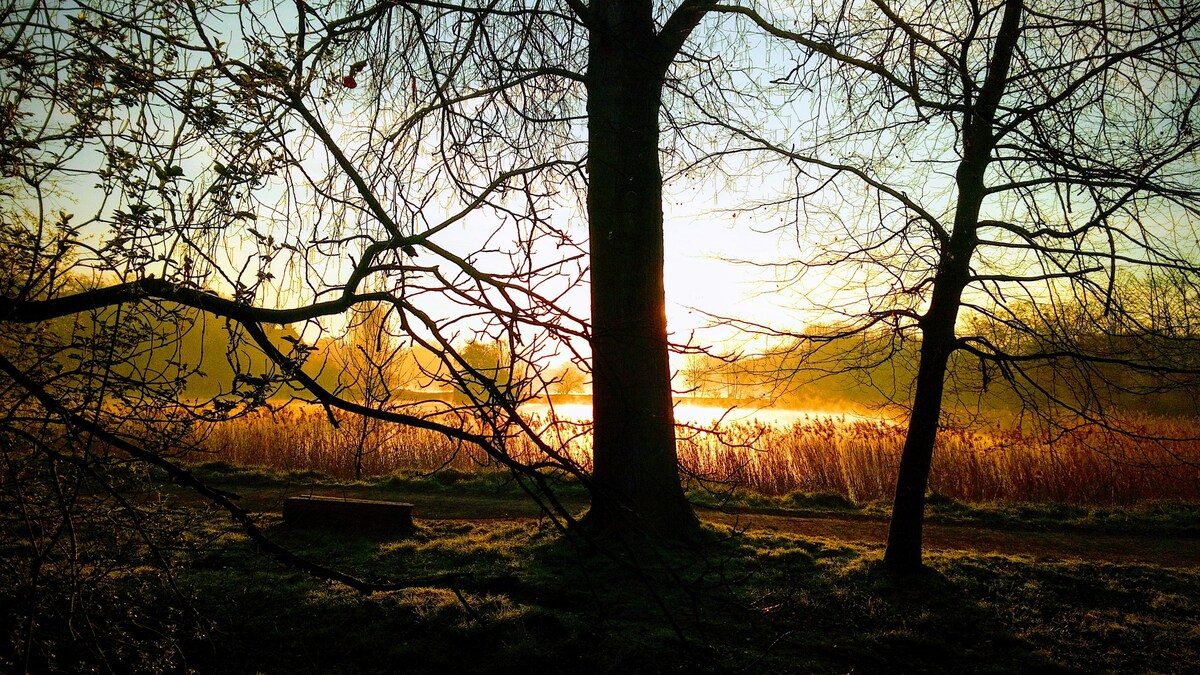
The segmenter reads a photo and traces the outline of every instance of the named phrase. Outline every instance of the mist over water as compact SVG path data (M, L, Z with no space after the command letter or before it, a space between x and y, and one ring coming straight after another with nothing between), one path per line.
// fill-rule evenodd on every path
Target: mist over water
M830 411L768 407L707 405L684 403L676 403L675 408L676 423L710 426L719 420L725 423L759 423L776 426L789 426L799 421L821 418L831 418L851 422L873 418L864 415L842 411ZM552 410L559 419L582 421L591 420L593 407L587 403L561 403L553 404L537 403L521 405L521 412L546 417Z

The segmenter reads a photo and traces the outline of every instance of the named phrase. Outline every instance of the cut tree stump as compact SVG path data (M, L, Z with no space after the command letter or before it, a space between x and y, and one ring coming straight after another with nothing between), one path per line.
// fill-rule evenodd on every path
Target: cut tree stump
M324 496L293 496L285 499L283 506L283 517L285 522L298 527L332 529L347 531L366 531L378 533L403 534L414 532L411 503Z

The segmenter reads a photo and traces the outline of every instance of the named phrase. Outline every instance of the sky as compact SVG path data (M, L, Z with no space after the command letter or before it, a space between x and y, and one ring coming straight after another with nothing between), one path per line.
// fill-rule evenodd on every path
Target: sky
M792 173L778 165L747 165L726 172L690 171L668 184L664 197L667 309L669 330L675 342L737 350L744 339L727 327L710 329L711 315L739 317L748 321L799 330L823 317L810 306L860 300L870 282L851 264L837 275L814 271L787 289L777 283L789 270L735 263L817 255L837 244L838 219L845 218L848 228L870 233L874 215L862 209L872 203L872 195L855 187L809 201L807 214L786 214L777 209L745 209L746 204L793 193L808 186L791 184ZM377 92L371 83L382 78L373 62L359 74L360 84L352 90L338 85L346 63L321 64L322 78L313 85L314 106L336 136L350 139L369 121L367 104ZM720 58L731 85L790 69L795 55L766 41L722 39L732 18L708 20L700 29L711 33L698 38ZM745 125L757 132L801 143L808 141L802 134L831 115L846 117L844 110L812 104L805 93L796 93L783 110L775 109L773 100L736 102ZM275 181L257 191L257 202L243 202L260 217L236 233L226 233L221 245L222 266L236 273L260 252L256 239L247 232L251 226L283 238L282 229L272 231L266 221L287 193L282 183ZM919 198L936 208L950 205L949 176L925 170L902 148L876 153ZM190 156L176 158L185 175L179 180L180 190L198 192L211 182L215 154L201 143L189 149ZM100 210L100 197L87 175L79 185L62 185L49 206L79 213L81 219ZM481 232L491 232L485 213L437 235L436 241L456 254L476 248ZM297 282L276 265L277 288L260 296L260 302L292 305L313 299L304 279ZM664 134L664 167L673 172L695 152L684 135ZM279 225L304 230L314 215L326 225L337 215L291 208L273 214ZM581 242L586 229L582 214L565 199L555 206L555 218ZM931 136L913 151L938 160L953 159L955 138ZM309 142L301 166L319 175L332 161ZM427 222L437 222L454 208L440 195L421 208ZM696 119L685 99L670 93L666 101L671 114ZM323 271L336 278L349 270L349 254L325 261ZM565 303L574 314L587 315L586 293L576 291L565 296ZM95 162L99 156L88 150L75 160L82 165ZM96 229L91 243L100 247L111 233ZM133 112L121 112L120 123L137 124ZM228 295L233 289L214 278L208 282ZM333 335L345 326L335 318L326 324ZM110 200L106 215L127 205ZM293 244L310 246L304 238L293 234ZM429 254L416 259L419 264L434 264ZM703 67L689 62L680 73ZM831 290L845 286L836 300Z
M761 261L799 253L806 242L798 239L795 228L778 229L781 214L770 210L745 210L745 204L790 188L788 171L750 166L727 176L700 171L667 184L664 196L665 280L668 326L673 343L732 352L746 347L747 339L729 326L712 326L715 317L736 317L757 323L799 328L815 316L799 309L814 288L781 289L775 282L777 271L735 261ZM223 234L215 250L226 273L245 279L262 247L249 228L283 239L289 235L269 225L271 210L291 197L282 181L268 181L244 207L259 217ZM118 198L106 198L92 173L102 166L102 157L94 147L77 155L72 165L87 172L79 180L62 182L47 204L50 213L59 208L78 214L77 223L97 215L109 219L116 210L130 207ZM352 91L338 86L339 64L329 66L329 82L314 87L314 97L322 86L333 89L334 101L318 109L336 136L352 139L365 122L366 102L374 95L369 68L359 75L359 85ZM201 142L189 145L171 159L185 174L177 181L180 203L187 193L201 195L213 180L213 164L229 160ZM733 79L752 77L764 63L768 70L786 62L787 55L771 51L765 42L731 41L720 46ZM278 264L271 267L277 278L257 299L262 304L291 306L315 300L306 278L298 280ZM437 243L461 255L477 245L479 233L489 231L485 214L439 233ZM293 229L292 241L302 247L307 243L294 232L307 228L304 218L314 214L288 206L275 215L281 227ZM565 202L557 207L555 216L582 242L587 224L575 205ZM243 49L231 19L214 19L214 39L221 38L235 51ZM98 221L82 232L87 245L102 249L113 238L112 230ZM325 171L332 160L311 144L302 165L316 176ZM581 288L565 296L565 307L578 316L587 316L587 292ZM136 109L114 109L114 127L143 125ZM424 206L426 222L437 222L453 209L435 199ZM342 256L322 262L326 274L345 277L351 258ZM339 334L347 327L343 316L323 321L325 337ZM228 297L234 289L216 274L203 283ZM680 150L670 145L679 138L664 133L664 167ZM161 118L163 139L173 132L171 115ZM144 271L161 276L166 262L154 261ZM419 264L437 264L428 253L415 260ZM306 339L316 340L318 333L299 327ZM672 365L680 369L684 357L676 354ZM680 106L680 100L668 96L667 106ZM333 216L327 213L320 218L327 224ZM780 124L769 116L763 124ZM156 179L143 169L151 183Z

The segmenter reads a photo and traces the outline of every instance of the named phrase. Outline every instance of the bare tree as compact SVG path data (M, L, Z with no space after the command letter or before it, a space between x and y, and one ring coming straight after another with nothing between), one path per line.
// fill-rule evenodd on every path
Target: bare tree
M502 343L525 374L562 355L590 359L594 401L593 507L587 518L601 532L637 528L687 538L698 524L678 481L663 283L663 156L680 166L705 149L679 110L735 111L733 75L721 58L707 58L693 32L715 4L697 0L660 6L650 0L462 3L398 2L118 2L94 0L67 8L36 2L13 7L5 18L11 82L24 99L6 118L5 170L27 187L57 182L64 189L38 205L46 214L75 200L86 228L68 237L77 269L93 282L84 290L42 298L16 294L0 303L5 323L45 322L97 308L131 305L195 309L225 321L268 358L265 367L242 365L232 388L193 413L231 415L292 395L351 413L433 429L477 446L543 488L547 472L582 473L522 421L516 408L547 385L501 386L474 367L459 348L474 341ZM513 425L542 448L547 463L522 467L493 443L497 433L478 433L438 411L403 404L383 409L323 388L313 370L320 337L356 306L388 306L402 340L395 347L435 353L456 389L476 392L497 426ZM271 326L294 326L290 346L270 338ZM578 289L588 280L590 319L583 320ZM586 234L560 214L586 210Z
M312 573L366 591L432 581L368 582L298 559L270 541L231 498L200 483L171 455L181 449L154 411L211 422L297 397L351 415L431 429L476 448L512 471L561 526L574 523L571 513L554 500L552 481L563 473L577 476L593 493L588 521L598 532L640 532L686 540L699 525L679 485L663 285L663 177L706 150L680 111L734 112L737 74L725 69L725 42L701 42L692 35L715 4L705 0L659 3L648 0L500 0L491 2L227 0L83 0L69 5L32 0L6 5L0 23L4 92L0 149L5 195L33 214L19 225L32 243L31 260L0 300L0 320L9 328L93 316L108 341L92 341L91 359L69 379L5 355L0 361L6 386L36 411L4 428L11 435L29 434L31 419L86 449L94 442L135 465L147 465L219 505L263 548ZM362 308L384 307L394 319L396 348L434 354L440 363L427 371L472 399L467 403L394 401L321 385L322 340ZM519 415L519 406L546 388L539 369L563 356L590 361L594 403L594 470L589 476ZM188 379L203 368L191 355L176 353L179 335L198 311L227 325L234 376L226 389L195 405L184 394ZM79 285L45 287L46 263L68 254ZM521 432L542 452L534 462L517 461L503 440ZM463 345L502 345L503 362L478 361L478 349ZM159 370L135 367L150 350L174 363ZM42 365L71 351L53 344ZM561 215L586 212L586 229ZM114 381L130 399L113 406Z
M402 400L403 387L416 379L417 367L409 353L397 346L389 314L389 306L369 303L353 314L352 323L340 347L337 360L339 381L344 383L354 399L366 406L383 410L394 409L395 403ZM364 460L367 454L387 443L383 436L391 426L372 416L353 416L349 423L356 442L352 449L354 474L355 479L363 478Z
M1118 392L1152 393L1195 378L1197 338L1191 304L1200 270L1195 224L1200 212L1200 139L1195 132L1200 94L1200 12L1194 3L1046 3L1027 0L904 4L877 0L814 6L788 26L749 9L729 8L801 50L790 83L819 97L791 137L747 133L745 150L770 148L789 163L804 190L792 203L794 224L820 233L800 233L801 241L822 240L821 252L790 264L793 269L851 280L837 293L827 293L826 311L843 316L841 336L891 329L895 346L910 335L920 342L920 353L885 562L897 572L919 568L925 491L949 376L977 363L973 387L1009 384L1034 411L1061 424L1100 423L1118 429L1121 420L1108 406ZM1138 288L1163 291L1157 303Z
M116 605L101 582L116 571L154 565L169 588L172 559L158 543L174 541L177 521L158 519L157 500L136 497L169 479L218 505L264 550L311 574L367 591L423 584L455 585L455 577L369 582L302 559L269 539L233 497L199 482L177 457L191 450L190 421L224 419L296 395L352 414L433 429L490 453L498 463L513 468L560 523L571 521L547 488L555 473L579 469L551 453L537 468L517 463L463 415L368 401L321 387L310 361L328 317L379 304L402 317L406 346L423 345L442 360L449 377L470 371L451 337L465 333L521 335L520 358L536 363L555 339L584 339L583 323L556 310L538 286L550 278L556 296L577 283L584 271L570 242L547 263L531 253L538 235L516 236L507 250L482 238L470 241L469 252L487 258L488 271L427 241L422 250L444 266L413 264L416 241L404 240L394 219L408 207L401 199L384 211L362 171L366 157L351 159L353 126L321 121L353 106L343 62L330 59L367 28L347 29L349 21L327 20L310 43L307 22L323 22L318 10L291 3L81 3L72 6L34 1L0 8L0 212L4 258L0 371L3 529L31 554L3 574L23 623L15 645L30 670L72 669L50 657L114 667L159 651L158 669L171 668L172 646L143 644L124 618L108 616ZM187 380L203 370L198 354L179 352L182 337L195 322L196 310L228 323L229 346L205 359L228 357L237 369L224 391L197 405L188 397ZM406 232L429 235L452 226L472 205L443 200L425 225L404 220ZM289 344L272 325L297 325ZM245 360L245 340L264 357ZM296 71L282 74L289 53ZM519 166L504 181L528 174ZM513 418L519 401L505 401Z

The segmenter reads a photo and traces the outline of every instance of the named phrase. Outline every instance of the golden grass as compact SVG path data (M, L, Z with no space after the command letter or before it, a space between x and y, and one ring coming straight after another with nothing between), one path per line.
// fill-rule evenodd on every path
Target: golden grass
M1200 500L1200 441L1165 443L1119 436L1091 426L1054 436L993 427L941 431L929 490L967 502L1008 501L1083 504L1127 504L1156 499ZM681 428L678 447L683 470L703 479L725 482L773 496L794 491L836 493L858 503L890 499L905 428L889 422L814 416L784 427L749 422L724 425L718 434ZM368 422L347 415L336 429L319 408L289 408L273 413L254 413L231 421L209 424L200 429L202 453L196 461L221 460L237 465L271 467L291 471L314 470L339 478L354 478L355 456L361 446L363 477L385 475L401 470L431 472L446 466L464 472L496 464L480 451L434 432L400 425ZM565 448L585 469L590 463L588 439L578 437L579 426L533 418L532 424L554 448ZM1145 436L1187 435L1192 421L1144 420L1138 430ZM509 453L524 462L544 458L529 440L515 433L504 440Z
M498 466L498 462L473 445L460 442L435 431L365 419L355 415L335 413L338 425L334 426L323 409L313 406L290 406L278 411L256 411L228 421L202 423L197 430L198 445L204 451L191 459L224 461L235 465L269 467L289 471L317 471L338 478L352 478L355 473L356 457L360 455L363 477L386 475L399 471L431 472L445 468L467 471ZM544 440L586 468L591 468L588 441L581 437L578 423L565 421L548 424L535 416L530 421ZM502 438L508 455L524 463L546 459L528 436L515 430ZM440 422L473 433L491 436L479 423L458 415L446 414L434 418Z
M1156 499L1200 500L1200 441L1169 443L1136 439L1091 427L1053 436L994 427L983 429L953 429L940 431L928 488L933 492L968 502L1012 501L1081 504L1127 504ZM706 477L721 478L765 494L779 495L794 491L836 493L858 503L891 499L906 428L900 425L878 421L813 418L782 428L747 425L733 429L720 441L705 433L680 442L681 461ZM1183 422L1146 422L1139 428L1143 435L1186 437L1190 425Z

